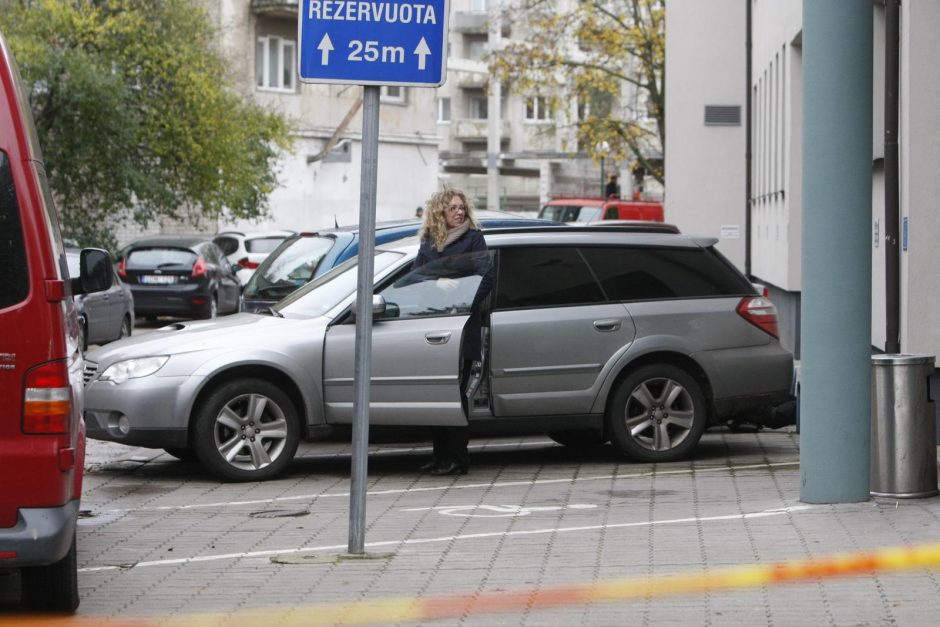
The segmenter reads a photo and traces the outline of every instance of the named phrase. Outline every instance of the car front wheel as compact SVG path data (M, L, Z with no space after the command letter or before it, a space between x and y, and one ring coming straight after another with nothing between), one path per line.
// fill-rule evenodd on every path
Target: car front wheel
M680 368L667 364L655 364L639 368L631 373L621 382L609 404L607 419L612 440L623 454L635 460L645 462L669 462L687 457L700 439L707 424L706 402L700 384L689 374Z
M281 473L293 458L299 442L300 428L296 409L287 394L271 383L260 379L239 379L223 384L210 393L195 414L194 437L194 450L200 462L214 475L228 481L256 481L270 479Z

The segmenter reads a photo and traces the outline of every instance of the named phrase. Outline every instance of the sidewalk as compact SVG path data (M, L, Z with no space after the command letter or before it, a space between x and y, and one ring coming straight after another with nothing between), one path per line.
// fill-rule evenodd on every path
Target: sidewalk
M940 542L940 498L905 500L879 499L857 504L810 506L799 502L799 436L791 432L731 433L707 432L693 461L655 466L625 463L610 447L588 452L568 450L543 438L475 440L471 443L472 469L468 476L433 478L414 471L428 453L425 445L376 445L371 456L366 535L367 559L342 559L348 540L348 444L307 445L286 478L262 484L219 484L194 467L155 451L92 442L79 537L82 601L77 624L123 624L134 618L150 624L351 624L355 619L376 624L473 625L934 625L940 615L940 571L920 567L888 572L876 561L862 562L877 571L849 577L822 568L810 581L770 585L756 575L755 567L791 560L818 560L836 553L864 554L884 547L917 546ZM663 574L705 575L706 588L726 580L736 587L679 592ZM507 611L489 614L502 603Z

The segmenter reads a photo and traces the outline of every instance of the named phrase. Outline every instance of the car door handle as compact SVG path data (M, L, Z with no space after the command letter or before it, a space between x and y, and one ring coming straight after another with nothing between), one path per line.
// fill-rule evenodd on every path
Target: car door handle
M430 332L425 334L426 342L433 345L441 345L446 344L449 340L451 336L451 332Z
M610 332L620 330L623 321L616 319L606 319L604 320L596 320L593 324L596 330L603 332Z

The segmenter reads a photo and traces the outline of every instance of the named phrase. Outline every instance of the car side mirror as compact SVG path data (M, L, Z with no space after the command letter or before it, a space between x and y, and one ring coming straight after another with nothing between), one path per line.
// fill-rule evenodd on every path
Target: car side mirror
M112 284L113 272L112 268L113 264L110 254L104 250L92 248L86 248L80 252L80 276L71 280L72 294L85 294L103 291L109 289Z
M372 313L373 319L384 316L389 308L388 307L384 298L382 295L373 295L372 304ZM355 323L357 304L355 300L354 300L350 307L350 321ZM393 305L392 306L397 315L398 308Z

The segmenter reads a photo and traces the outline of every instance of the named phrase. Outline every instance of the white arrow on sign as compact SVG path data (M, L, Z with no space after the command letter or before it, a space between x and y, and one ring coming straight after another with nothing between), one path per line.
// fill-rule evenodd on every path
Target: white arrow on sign
M424 70L426 66L426 57L432 53L424 37L423 36L414 52L414 54L418 55L418 70Z
M329 65L329 52L335 49L327 32L326 33L317 47L321 52L321 65Z

